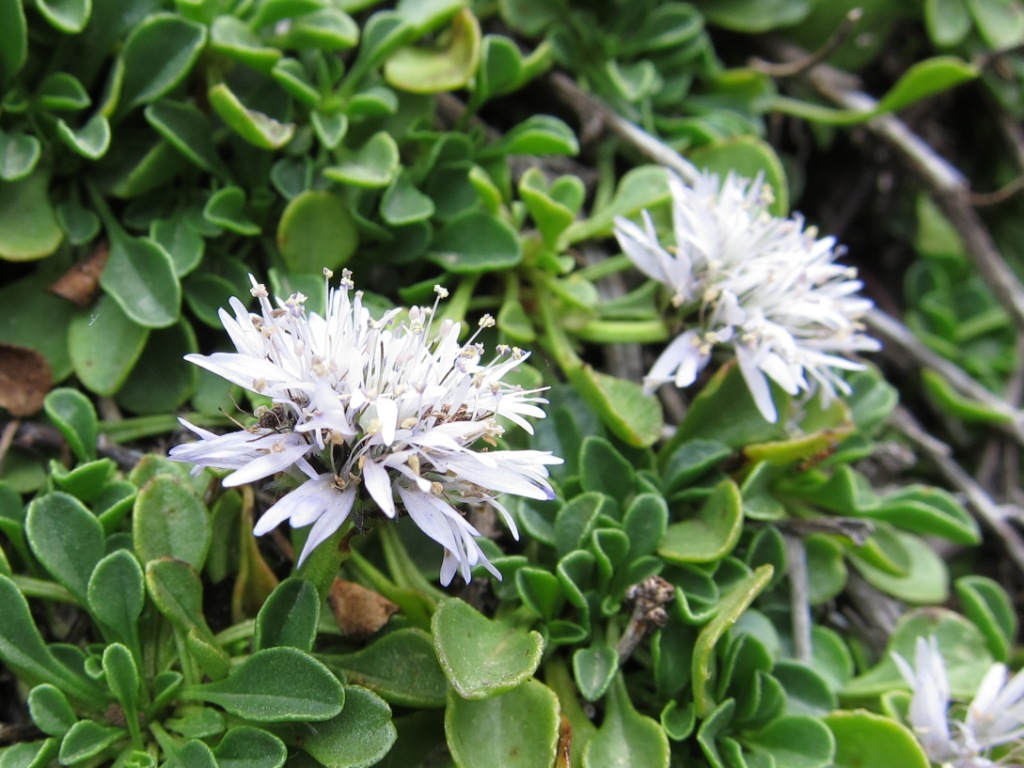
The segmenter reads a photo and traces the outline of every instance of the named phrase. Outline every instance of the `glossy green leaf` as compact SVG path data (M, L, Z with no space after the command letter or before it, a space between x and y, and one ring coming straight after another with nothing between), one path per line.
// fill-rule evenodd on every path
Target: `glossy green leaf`
M669 745L667 735L656 721L637 712L630 699L624 682L620 674L612 686L606 701L606 708L603 721L597 732L587 743L583 757L583 768L612 768L616 766L644 766L648 768L667 768L669 764Z
M69 388L61 388L50 391L44 401L44 408L48 417L57 427L80 462L95 460L98 429L98 421L95 409L89 399L77 390Z
M763 565L730 588L721 600L717 614L701 631L697 639L692 660L692 673L694 701L699 718L706 718L717 706L709 687L714 671L713 657L716 644L724 634L739 618L770 581L773 574L771 566Z
M27 27L22 0L0 0L0 81L8 83L23 66L27 58L28 48Z
M184 80L204 49L207 37L206 27L172 13L160 13L150 16L132 29L124 44L121 54L124 70L120 99L122 110L154 101L167 93Z
M180 314L181 288L170 255L159 245L150 239L129 237L123 232L116 232L108 228L110 243L108 262L100 278L100 283L106 293L116 300L126 315L137 324L146 328L164 328L176 322Z
M135 503L132 522L134 546L143 563L163 557L172 557L190 564L198 570L202 568L210 543L209 515L205 507L183 480L167 475L160 475L152 479L140 490Z
M384 65L384 76L389 84L401 90L413 93L429 94L450 91L465 87L476 73L480 55L481 34L479 22L469 9L463 9L453 17L450 27L438 40L440 44L427 47L417 46L400 49L390 56Z
M421 630L409 628L391 632L376 640L364 649L352 653L325 657L325 661L334 668L343 670L347 682L368 688L391 704L409 707L441 707L445 705L449 688L448 681L440 666L430 636Z
M850 559L863 577L876 588L899 599L916 604L943 603L947 599L949 591L949 575L944 560L937 555L933 549L917 536L894 530L893 535L902 549L909 557L904 575L889 573L857 556L851 554Z
M399 226L429 219L434 213L435 209L433 201L414 186L409 175L405 173L400 173L388 188L382 197L380 207L381 217L389 224Z
M434 614L431 625L438 658L449 681L461 697L469 699L482 699L513 689L531 676L539 665L543 648L543 639L537 632L514 629L484 616L462 600L450 598L441 601Z
M282 58L274 64L270 74L279 85L293 97L307 106L314 107L320 103L320 94L316 87L309 81L305 69L299 60L291 58Z
M829 537L820 535L812 535L805 538L805 548L808 576L808 600L811 605L819 605L837 596L846 585L848 573L844 558L845 551L842 546Z
M564 596L556 576L548 570L527 565L515 571L515 583L516 589L525 606L529 607L547 623L556 618L564 602Z
M49 179L38 167L34 172L16 181L0 181L0 259L11 261L28 261L40 259L53 253L63 240L63 233L58 223L47 193Z
M1015 3L998 0L965 0L968 9L981 36L990 47L997 50L1019 45L1024 39L1024 14Z
M245 192L238 186L227 186L214 193L207 202L203 210L203 217L209 222L241 235L253 236L260 234L261 230L258 224L253 221L248 207Z
M163 138L188 159L204 170L224 178L229 177L229 172L219 155L214 140L213 126L206 114L190 103L185 103L164 99L147 106L144 113L147 121Z
M836 743L835 768L862 768L868 766L897 765L901 768L928 768L931 764L914 735L903 725L889 718L864 710L838 711L824 717L822 721L831 731Z
M322 764L342 768L366 768L377 765L395 743L396 731L388 705L372 692L358 686L345 686L344 707L341 713L329 720L316 723L315 729L311 734L307 725L300 725L297 731L301 736L302 749Z
M329 720L341 712L346 698L342 685L329 669L309 655L295 648L280 647L260 650L232 669L228 677L221 681L184 687L179 695L184 699L216 704L230 713L254 722L292 722Z
M91 574L104 553L104 536L102 527L96 517L75 498L62 492L52 492L36 499L30 504L25 524L26 536L34 554L49 574L72 594L81 606L87 606L87 588Z
M324 268L334 270L346 264L358 248L359 235L348 207L340 197L329 192L307 190L289 202L281 216L277 233L277 242L283 259L289 271L320 274Z
M448 271L458 274L472 274L512 268L522 260L522 249L514 229L507 223L480 210L468 210L451 219L430 244L429 257Z
M1004 663L1008 660L1019 625L1019 620L1008 594L996 581L981 575L967 575L956 580L955 589L964 615L974 623L985 637L988 649L996 660Z
M548 115L534 115L513 128L497 141L487 146L479 153L479 157L484 158L498 156L522 154L533 155L574 155L578 153L579 147L575 134L563 121Z
M7 133L0 131L0 181L13 182L26 177L35 169L42 154L41 150L42 146L38 138L34 136L18 132L14 133Z
M97 160L105 154L109 148L111 140L111 129L107 118L101 114L96 114L77 130L61 119L57 121L57 134L64 143L78 154L90 160Z
M651 445L660 438L663 421L660 403L656 398L645 395L640 384L622 379L597 371L587 364L564 371L569 379L606 426L618 437L631 446L644 447Z
M294 18L279 41L282 46L291 49L318 49L327 51L348 49L355 46L359 37L359 29L354 20L340 9L329 6Z
M445 717L445 732L449 748L457 764L463 768L491 768L498 765L509 768L548 768L555 759L559 730L559 703L554 692L536 679L529 679L508 691L480 701L467 700L451 695Z
M282 581L274 590L260 609L256 619L253 646L255 650L272 647L287 646L294 647L307 652L311 650L316 636L320 614L320 599L316 588L307 580L293 577Z
M92 103L87 91L77 78L66 72L56 72L47 76L36 92L36 98L40 107L50 111L77 111L89 107Z
M223 15L216 18L210 28L210 47L215 51L260 72L269 72L283 55L282 50L264 45L260 37L251 30L249 26L235 16Z
M294 123L283 123L259 111L246 107L224 82L210 88L207 97L215 112L243 139L257 147L269 150L282 148L291 140L295 130Z
M116 302L109 297L103 295L90 311L80 312L71 321L67 335L72 364L76 374L87 389L101 395L114 395L126 378L142 353L149 331L131 320Z
M730 480L724 480L717 485L712 494L695 514L687 519L669 525L658 548L658 553L668 561L678 563L690 563L713 562L720 559L730 552L739 540L743 522L742 501L738 487Z
M362 188L377 188L386 187L392 181L399 169L399 150L394 138L386 132L379 132L370 137L362 146L339 164L327 167L323 171L323 175L330 180Z
M970 30L972 25L971 18L964 0L925 0L924 7L924 20L929 36L934 44L941 47L950 47L960 43Z
M744 735L744 746L756 753L767 755L774 759L776 765L784 765L788 768L832 768L836 744L831 731L817 717L803 716L785 716L774 720L766 726L752 733Z
M91 0L36 0L35 5L42 16L55 28L66 34L76 34L81 32L88 24L92 10Z

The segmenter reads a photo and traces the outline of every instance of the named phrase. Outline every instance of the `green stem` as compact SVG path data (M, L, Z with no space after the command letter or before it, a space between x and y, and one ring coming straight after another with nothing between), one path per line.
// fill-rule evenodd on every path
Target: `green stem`
M593 320L573 333L578 338L585 341L607 344L624 343L650 343L666 341L669 337L669 333L663 322L659 320L637 321L623 321Z
M438 315L434 320L435 324L446 319L456 322L464 322L481 275L469 275L462 280L454 291L449 297L440 304Z
M349 559L350 549L346 539L353 527L352 520L358 515L358 509L354 507L347 521L333 534L317 546L297 571L297 575L310 581L317 589L321 600L326 600L342 563ZM360 504L358 498L354 504Z
M117 443L129 442L148 437L173 432L181 428L176 416L168 415L154 415L127 419L116 422L100 422L99 431L113 441ZM189 413L183 417L190 422L201 427L220 427L227 426L231 423L225 416L218 414Z
M577 688L564 660L559 657L553 657L544 666L544 679L549 688L554 691L559 700L561 712L568 720L572 729L571 754L573 767L582 765L582 755L586 744L596 732L596 728L587 716L580 703Z
M250 639L254 636L255 628L255 620L249 619L232 626L215 635L215 639L218 644L223 647L241 641Z
M436 601L446 597L445 593L426 580L412 561L394 525L382 525L380 529L381 542L387 564L395 584L401 587L420 591Z
M577 278L586 280L591 282L595 282L608 276L633 268L633 263L626 255L619 255L606 258L576 270L574 274Z
M78 606L78 602L66 588L50 581L26 576L14 575L11 579L25 597L35 597Z
M548 352L565 374L582 368L583 362L576 353L571 341L559 323L554 311L554 298L549 290L544 284L544 275L540 274L534 282L536 301L541 317L541 323L544 330L542 341Z

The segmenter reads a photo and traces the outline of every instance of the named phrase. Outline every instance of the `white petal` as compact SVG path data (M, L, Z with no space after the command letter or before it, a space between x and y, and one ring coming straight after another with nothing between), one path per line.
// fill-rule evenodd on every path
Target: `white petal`
M396 517L396 511L393 496L390 474L384 466L368 458L363 467L363 481L371 497L376 503L379 508L387 517L392 518Z

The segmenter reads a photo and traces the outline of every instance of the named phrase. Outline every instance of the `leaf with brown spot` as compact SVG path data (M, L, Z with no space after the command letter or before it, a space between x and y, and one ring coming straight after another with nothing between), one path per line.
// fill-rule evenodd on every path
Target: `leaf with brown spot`
M107 262L109 250L108 244L104 241L94 248L89 256L74 265L51 285L48 290L53 294L65 299L83 308L88 307L93 301L99 287L99 279Z
M31 416L42 408L44 399L52 386L52 372L47 359L37 351L24 347L0 342L0 407L6 408L13 417Z

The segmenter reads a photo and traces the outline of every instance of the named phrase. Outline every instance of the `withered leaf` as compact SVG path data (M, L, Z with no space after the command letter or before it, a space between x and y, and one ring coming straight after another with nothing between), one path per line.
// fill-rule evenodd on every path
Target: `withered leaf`
M356 583L336 578L332 586L329 602L340 630L347 637L358 639L366 638L380 630L398 609L397 605L381 595Z
M37 351L21 346L0 342L0 407L6 408L13 417L29 416L41 410L45 397L52 387L52 374L50 365L46 358Z

